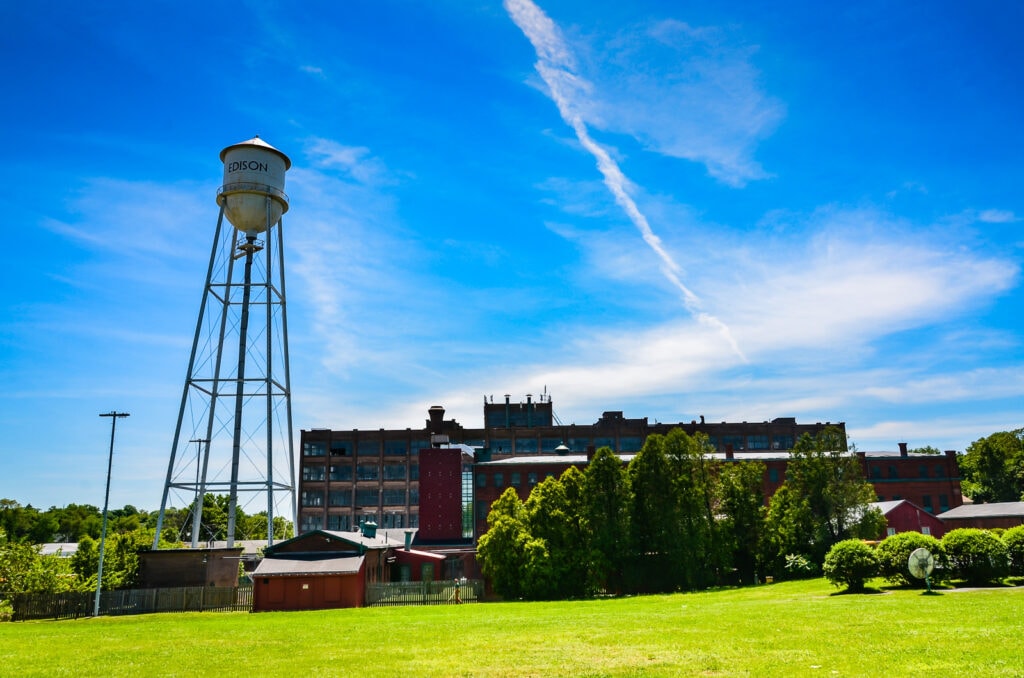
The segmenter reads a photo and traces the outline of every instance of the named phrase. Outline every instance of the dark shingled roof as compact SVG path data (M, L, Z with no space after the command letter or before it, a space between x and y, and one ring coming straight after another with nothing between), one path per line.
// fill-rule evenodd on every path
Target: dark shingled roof
M292 558L285 558L279 557L263 559L253 573L253 577L337 574L357 574L364 561L364 556L337 557L333 555L325 557L308 556Z
M974 504L965 504L938 515L939 519L960 519L1006 517L1024 517L1024 502L1000 502L998 503Z

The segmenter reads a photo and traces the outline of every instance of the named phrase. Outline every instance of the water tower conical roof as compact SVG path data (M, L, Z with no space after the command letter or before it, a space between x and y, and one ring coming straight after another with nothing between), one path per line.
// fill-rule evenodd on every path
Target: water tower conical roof
M279 155L284 159L285 165L285 170L290 169L291 163L290 158L281 151L261 139L257 135L251 139L233 144L223 149L220 154L220 160L223 162L227 153L231 150L243 146L255 146L275 153Z

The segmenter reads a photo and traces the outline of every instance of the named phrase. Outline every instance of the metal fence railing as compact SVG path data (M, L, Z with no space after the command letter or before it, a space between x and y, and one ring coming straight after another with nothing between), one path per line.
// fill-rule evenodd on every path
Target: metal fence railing
M104 615L120 615L159 612L216 611L250 611L252 606L252 585L236 587L189 587L115 590L102 592L100 596L99 614ZM17 621L33 619L68 619L92 615L95 604L95 591L56 594L40 593L15 594L10 598L13 609L12 620Z
M400 582L367 584L366 589L366 606L434 605L478 602L483 598L484 582L480 580L460 579L456 581L410 582Z

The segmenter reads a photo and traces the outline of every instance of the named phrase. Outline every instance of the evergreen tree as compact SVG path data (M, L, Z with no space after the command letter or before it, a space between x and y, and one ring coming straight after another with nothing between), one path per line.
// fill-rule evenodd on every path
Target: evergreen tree
M598 586L609 592L621 593L624 589L626 556L629 545L629 493L627 476L621 459L607 447L600 447L585 470L583 505L585 517L590 529L592 568Z

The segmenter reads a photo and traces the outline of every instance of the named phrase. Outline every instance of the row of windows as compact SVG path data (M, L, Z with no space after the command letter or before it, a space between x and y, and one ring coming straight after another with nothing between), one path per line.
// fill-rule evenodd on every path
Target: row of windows
M361 440L355 443L351 440L333 440L329 445L331 456L359 456L378 456L383 452L384 456L417 456L421 449L431 448L429 442L425 440L418 440L410 442L405 440ZM321 457L326 455L329 444L324 441L308 441L303 443L303 455L309 457Z
M718 437L710 436L708 440L710 445L716 450L725 451L730 444L734 451L753 450L788 450L794 447L794 435L750 435L746 436L734 435Z
M354 495L352 489L340 490L333 490L327 493L327 499L328 505L333 507L362 506L376 506L381 504L385 506L403 506L407 504L418 505L419 501L419 491L416 487L407 491L402 489L356 489ZM312 491L306 490L301 493L300 499L302 507L319 507L324 505L324 493L320 491Z
M934 465L934 477L939 478L943 478L948 477L947 472L947 467L943 464ZM872 479L881 479L883 475L883 471L881 465L870 465L870 474ZM931 477L929 465L924 464L920 464L918 468L918 477L923 478ZM896 478L900 477L897 465L888 465L887 474L887 478Z
M379 521L377 512L369 512L358 515L358 523L355 516L344 514L328 514L326 524L326 529L336 531L350 531L359 527L364 523L370 521L377 523L380 528L389 528L418 527L418 515L398 512L385 512ZM323 515L302 515L300 522L300 532L324 529Z
M319 464L309 464L302 467L301 477L303 481L323 481L326 477L333 481L351 481L354 476L357 481L374 481L382 479L386 481L403 481L407 479L412 480L419 480L419 464L410 464L407 468L406 464L386 464L382 466L377 464L357 464L354 471L352 465L332 465L326 468Z
M519 487L522 485L523 475L519 472L512 472L508 474L508 486L515 487ZM505 487L505 472L496 472L491 475L494 487L499 488ZM527 485L531 487L538 483L538 472L527 472L526 477ZM476 474L476 487L483 488L487 486L487 474L481 473ZM554 472L547 472L544 477L554 477Z

